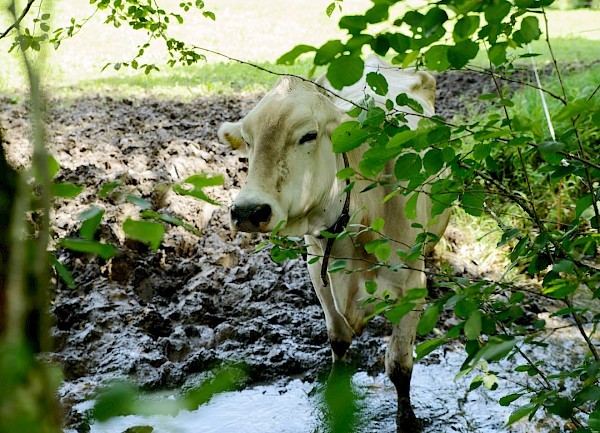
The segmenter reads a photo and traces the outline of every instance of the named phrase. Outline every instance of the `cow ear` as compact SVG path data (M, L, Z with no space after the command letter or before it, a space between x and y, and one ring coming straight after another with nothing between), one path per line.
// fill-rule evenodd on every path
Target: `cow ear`
M321 93L327 95L325 96L331 97L325 89L330 89L330 85L325 73L315 79L314 82L316 85L317 90Z
M429 108L433 114L434 110L435 102L436 86L436 82L434 77L428 73L424 71L419 71L415 73L420 78L420 82L415 84L411 90L415 93L413 94L420 96L421 100L426 102L430 106L425 108Z
M241 128L242 122L240 121L238 122L224 122L220 127L217 134L219 139L222 143L230 146L233 150L242 155L245 155L247 152L247 147L241 133Z

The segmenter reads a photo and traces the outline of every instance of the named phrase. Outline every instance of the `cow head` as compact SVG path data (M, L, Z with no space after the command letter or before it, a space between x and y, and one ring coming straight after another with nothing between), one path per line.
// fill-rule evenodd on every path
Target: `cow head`
M270 232L279 226L279 233L294 236L309 234L317 235L335 223L343 206L343 183L336 179L340 157L331 151L331 134L340 123L343 114L315 84L293 77L284 77L276 85L243 120L235 123L225 123L219 128L218 135L221 140L248 158L249 168L246 181L230 208L231 224L233 229L249 232Z

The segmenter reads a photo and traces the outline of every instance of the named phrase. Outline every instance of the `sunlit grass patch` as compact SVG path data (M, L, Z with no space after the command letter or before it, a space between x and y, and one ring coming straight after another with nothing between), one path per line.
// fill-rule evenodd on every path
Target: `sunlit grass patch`
M69 88L75 88L76 92L91 93L98 93L105 89L109 89L116 94L124 96L133 96L141 94L151 94L155 96L177 97L184 98L202 95L253 93L263 93L273 86L280 76L267 71L272 71L278 74L291 74L307 76L311 69L311 63L303 62L290 66L283 66L264 62L256 64L262 69L249 65L230 62L207 63L203 62L197 65L185 67L164 68L149 74L139 71L127 71L122 74L109 74L106 78L100 77L82 81L73 86L63 86L58 88L58 92L70 92Z

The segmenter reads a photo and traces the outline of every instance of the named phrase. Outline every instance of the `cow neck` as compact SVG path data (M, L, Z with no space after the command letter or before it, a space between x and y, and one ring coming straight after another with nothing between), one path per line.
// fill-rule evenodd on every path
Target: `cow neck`
M337 235L343 231L350 220L350 200L351 190L349 177L346 180L346 196L342 212L335 223L331 227L326 230L329 233ZM335 237L328 237L321 268L321 279L324 287L328 286L327 276L328 264L332 249ZM342 153L345 168L349 168L349 161L346 153Z

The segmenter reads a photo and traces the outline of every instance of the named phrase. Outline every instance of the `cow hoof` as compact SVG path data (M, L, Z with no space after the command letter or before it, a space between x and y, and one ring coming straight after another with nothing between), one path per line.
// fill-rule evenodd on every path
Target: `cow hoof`
M397 433L417 433L421 431L423 427L422 421L416 417L414 413L410 404L406 405L399 405L399 408L396 421L397 425Z

